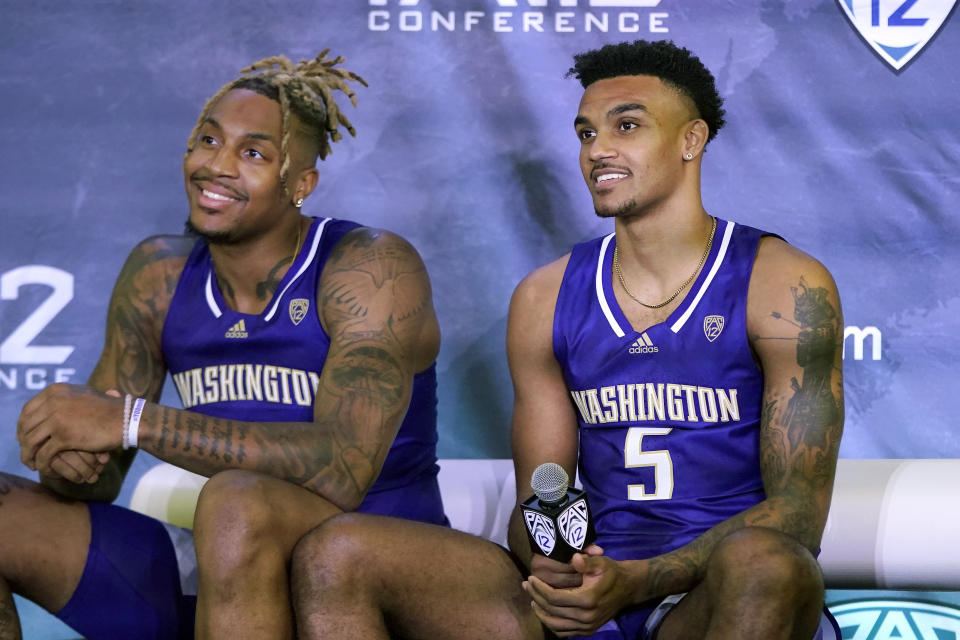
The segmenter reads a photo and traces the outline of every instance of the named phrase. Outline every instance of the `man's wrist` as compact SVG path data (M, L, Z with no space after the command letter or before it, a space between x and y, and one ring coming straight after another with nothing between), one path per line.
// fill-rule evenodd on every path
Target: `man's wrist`
M125 450L138 447L139 433L139 427L146 401L143 397L134 399L130 393L125 396L124 409L124 419L122 433L122 449Z
M622 579L625 584L628 600L624 606L632 606L641 604L660 595L667 595L653 592L648 576L649 572L649 562L645 560L622 560L616 561Z

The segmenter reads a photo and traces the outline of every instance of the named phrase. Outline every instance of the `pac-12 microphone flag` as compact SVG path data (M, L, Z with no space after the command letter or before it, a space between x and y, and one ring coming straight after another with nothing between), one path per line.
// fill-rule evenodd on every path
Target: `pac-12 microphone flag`
M535 494L521 504L521 511L533 552L567 563L575 553L582 552L584 548L595 540L596 536L590 514L586 493L582 490L569 486L568 474L559 464L547 462L537 467L532 474L531 485Z

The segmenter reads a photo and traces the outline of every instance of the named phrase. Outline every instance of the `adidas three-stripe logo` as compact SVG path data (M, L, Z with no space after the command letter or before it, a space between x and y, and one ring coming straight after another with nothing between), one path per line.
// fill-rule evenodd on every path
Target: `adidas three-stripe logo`
M639 338L630 346L629 353L634 354L638 354L655 353L659 351L658 347L654 346L646 332L643 332Z
M241 319L228 330L225 334L225 338L244 338L248 337L248 333L245 327L245 320Z

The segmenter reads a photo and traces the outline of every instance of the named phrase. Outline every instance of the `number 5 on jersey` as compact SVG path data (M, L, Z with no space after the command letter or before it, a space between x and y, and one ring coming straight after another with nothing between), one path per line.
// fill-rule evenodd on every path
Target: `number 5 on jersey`
M666 500L671 498L674 486L673 469L672 461L669 451L665 450L643 451L643 437L649 435L666 435L672 432L672 428L636 427L631 427L627 433L624 446L625 452L625 468L654 467L655 488L649 493L645 484L635 484L627 486L629 500L643 501L650 500Z

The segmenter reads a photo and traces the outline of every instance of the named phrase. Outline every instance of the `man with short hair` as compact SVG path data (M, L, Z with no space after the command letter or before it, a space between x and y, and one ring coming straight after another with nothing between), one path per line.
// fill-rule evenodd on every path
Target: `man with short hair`
M440 338L425 265L411 245L392 233L333 218L305 218L299 209L320 181L315 161L326 156L341 127L354 131L332 97L336 90L355 100L348 82L364 82L324 53L296 64L281 56L257 62L209 99L189 140L184 166L191 235L149 237L134 249L120 273L110 302L104 351L86 386L54 384L26 403L17 426L23 463L41 472L41 484L0 473L0 640L21 638L10 592L19 593L53 612L89 640L127 638L193 638L196 605L198 638L292 638L287 566L296 541L333 513L356 510L446 524L436 478L436 358ZM209 476L196 513L196 550L199 563L199 606L190 574L195 553L188 533L111 504L138 447L184 469ZM186 411L156 404L169 370Z
M334 517L302 540L294 554L294 595L300 638L530 639L583 636L607 639L839 639L838 629L823 609L824 587L816 556L829 506L843 419L840 303L835 284L824 266L776 236L707 214L700 193L701 162L707 144L724 124L722 102L711 74L694 55L670 42L635 42L608 46L576 56L571 72L585 87L573 127L580 142L580 165L598 216L613 219L614 233L575 246L572 252L526 276L514 293L508 318L507 351L515 392L512 439L519 501L531 496L531 473L543 462L559 463L571 478L578 470L599 538L566 564L531 551L518 509L509 528L513 559L487 541L436 527L353 514Z

